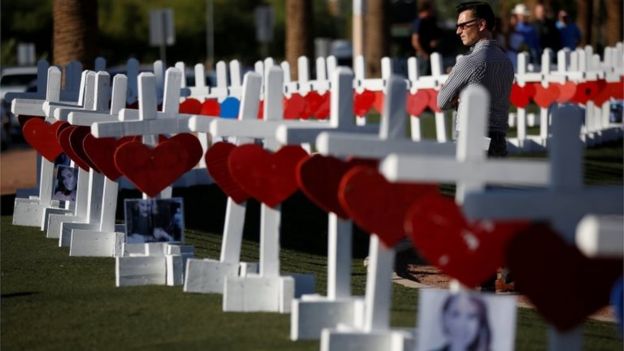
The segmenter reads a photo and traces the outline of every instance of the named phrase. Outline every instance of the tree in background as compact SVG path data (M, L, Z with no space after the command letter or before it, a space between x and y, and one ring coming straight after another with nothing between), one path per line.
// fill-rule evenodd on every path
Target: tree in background
M286 42L286 59L290 65L291 71L292 79L298 79L298 72L297 59L301 56L305 56L309 59L313 59L312 40L312 32L313 34L312 21L313 7L312 0L286 0L285 22Z
M53 5L53 60L54 64L63 66L73 60L77 60L81 62L85 68L92 67L97 53L98 15L98 5L97 0L54 0Z
M389 28L386 17L387 11L387 1L383 0L369 0L367 3L367 9L365 23L365 33L366 43L364 46L367 76L378 77L381 75L381 59L389 54Z

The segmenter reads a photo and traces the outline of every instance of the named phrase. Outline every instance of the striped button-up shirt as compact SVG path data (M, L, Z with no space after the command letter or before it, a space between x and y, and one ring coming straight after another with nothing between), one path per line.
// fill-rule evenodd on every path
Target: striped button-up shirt
M446 110L453 108L455 100L463 89L469 85L477 84L486 88L490 95L489 126L489 131L506 133L508 128L509 96L514 77L514 72L512 64L495 40L481 40L473 46L470 53L464 56L457 61L448 78L438 94L438 105L441 109ZM458 118L465 118L470 116L458 116Z

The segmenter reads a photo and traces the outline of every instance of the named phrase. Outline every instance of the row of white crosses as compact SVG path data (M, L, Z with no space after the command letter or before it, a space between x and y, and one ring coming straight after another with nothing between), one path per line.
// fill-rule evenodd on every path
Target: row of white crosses
M61 89L61 73L58 67L48 67L44 76L43 74L46 62L39 62L37 92L27 95L23 99L20 94L6 97L12 99L11 112L18 116L22 115L40 117L45 117L44 105L45 101L54 102L63 102L79 104L83 103L86 78L81 81L81 65L77 62L72 62L65 69L66 74L65 81L65 89ZM13 225L42 227L46 225L43 214L46 208L54 208L67 211L69 209L61 208L59 202L52 200L54 165L55 163L39 156L38 163L38 196L31 195L29 190L23 194L29 197L16 197L14 206ZM48 118L47 122L54 122Z
M618 43L615 47L605 47L602 62L598 54L594 54L591 46L574 50L562 49L557 52L557 70L552 72L550 63L553 53L550 49L544 50L541 59L541 72L529 72L528 53L518 53L516 81L521 87L528 83L540 82L545 89L551 83L558 83L562 84L569 81L576 84L599 79L603 79L609 82L618 82L624 74L624 47L622 43ZM517 129L517 136L508 140L514 147L522 151L537 151L545 149L549 138L550 114L550 109L546 107L540 107L539 123L540 131L539 136L528 136L526 129L528 121L530 126L536 124L527 119L526 108L518 107L515 115L510 114L510 125L515 125ZM622 137L622 126L610 124L609 117L610 101L606 100L602 106L595 106L593 101L588 101L585 107L585 121L582 134L587 144L594 144Z
M454 167L451 160L431 160L405 155L391 155L379 166L390 181L416 181L439 180L446 181L456 177L467 179L471 186L458 189L457 199L459 203L464 195L464 211L470 218L503 219L547 219L570 240L581 217L588 213L622 213L622 187L604 187L586 188L582 187L582 153L583 145L580 139L581 113L578 108L567 106L555 112L553 116L553 140L552 140L549 172L539 171L533 166L513 160L491 160L478 162L473 158L478 148L473 148L473 152L468 152L466 162L457 162ZM549 336L549 350L576 350L581 348L581 335L580 328L569 333L560 333L550 327ZM503 183L514 183L521 180L535 180L534 185L548 185L547 190L525 190L514 192L506 192L484 191L484 184L497 182L492 178L498 178ZM471 119L470 125L462 125L458 147L462 146L462 135L470 133L476 120ZM499 164L504 163L515 168L513 172ZM487 101L487 95L482 91L480 101ZM472 111L471 117L480 115ZM471 93L465 90L463 97ZM497 164L497 167L485 167Z
M291 302L296 294L312 292L314 288L314 278L310 275L301 274L281 275L279 260L279 232L281 217L280 205L273 207L261 203L260 261L257 274L251 273L251 266L245 271L236 272L240 253L240 246L245 208L245 204L235 204L232 199L228 199L225 228L220 261L205 260L189 261L185 287L187 291L199 291L223 292L223 311L270 311L284 313L290 312ZM265 62L264 107L264 120L257 120L261 83L261 77L256 73L249 73L245 76L243 102L238 120L217 119L211 120L200 117L193 117L190 121L191 129L198 132L209 132L213 138L235 138L237 145L253 139L262 140L265 150L276 151L279 145L275 142L275 132L283 118L282 102L284 87L283 70L270 62ZM287 125L309 128L327 126L328 122L314 121L287 121Z

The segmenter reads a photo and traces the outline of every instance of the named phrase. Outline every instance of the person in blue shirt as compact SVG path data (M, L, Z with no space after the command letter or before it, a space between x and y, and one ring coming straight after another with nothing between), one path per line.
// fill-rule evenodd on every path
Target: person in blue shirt
M428 1L424 1L419 5L418 16L412 23L412 31L411 42L412 46L415 50L418 61L418 73L422 76L431 74L430 61L430 55L436 51L441 34L441 32L437 24L437 20L434 14L434 6Z
M560 33L561 43L563 48L568 48L571 50L575 50L579 44L581 39L581 34L579 29L575 23L571 21L566 11L561 9L558 14L558 21L556 22L556 26Z
M513 8L512 13L517 19L517 23L515 29L518 33L522 35L525 43L529 49L530 62L537 64L541 63L540 56L541 48L538 35L534 28L527 20L529 13L527 7L523 4L518 4Z

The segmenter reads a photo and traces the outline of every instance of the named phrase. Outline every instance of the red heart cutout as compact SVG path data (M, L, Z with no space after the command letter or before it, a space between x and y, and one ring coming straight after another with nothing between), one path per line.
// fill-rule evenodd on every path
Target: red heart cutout
M523 88L516 83L514 83L511 90L510 94L509 99L512 104L518 108L522 108L526 107L529 103L531 98L534 94L534 86L531 84L526 84Z
M597 90L595 95L593 96L592 100L596 106L600 107L607 101L611 98L611 91L606 81L604 80L600 80L596 81L597 86Z
M216 117L220 116L220 105L218 101L218 99L205 99L201 106L201 108L199 114L214 117Z
M238 184L231 175L228 165L228 158L232 150L236 149L236 145L226 142L217 142L210 147L206 153L205 158L206 165L208 172L223 192L237 203L243 203L250 197Z
M290 98L284 99L284 119L299 119L301 118L306 119L310 116L304 114L306 107L306 100L302 96L297 93L293 93Z
M410 183L389 183L375 168L359 166L348 171L342 179L339 186L338 196L340 203L351 219L363 229L378 236L385 246L391 248L406 235L403 223L407 211L416 200L424 195L437 192L438 185Z
M95 138L92 134L87 134L83 142L83 147L86 154L89 159L101 173L113 181L119 178L121 174L114 164L114 155L116 148L125 143L131 141L140 141L140 137L125 137L120 139L108 138Z
M428 89L427 91L429 95L429 102L428 106L432 112L442 112L437 103L437 101L438 91L434 89Z
M416 117L420 116L425 109L429 104L430 94L425 90L422 89L417 91L417 92L413 94L409 94L407 100L407 112L411 115Z
M22 115L18 115L17 118L21 128L23 129L24 126L27 121L33 118L44 120L44 118L40 116Z
M588 100L592 100L594 96L598 91L598 84L592 81L584 82L578 84L575 95L570 99L574 102L581 104L586 104Z
M299 146L290 145L283 147L274 153L264 150L261 146L253 144L247 144L237 147L230 152L228 163L231 175L244 191L257 200L271 207L277 206L297 190L296 173L297 163L308 156L307 152Z
M96 165L90 160L84 149L84 141L87 135L90 135L90 127L84 126L79 126L72 130L69 136L70 147L74 155L80 160L80 164L86 165L87 168L80 167L86 170L92 167L95 171L100 172Z
M378 113L381 114L383 113L384 97L384 93L381 91L377 91L373 94L375 94L375 98L374 101L373 106Z
M620 80L619 82L615 82L607 83L612 97L617 100L621 100L624 99L624 80Z
M22 131L24 139L40 154L50 162L54 162L59 155L64 151L57 138L57 134L62 130L70 126L66 121L58 121L51 125L39 118L31 118L25 122Z
M117 169L124 175L139 189L146 194L151 197L155 196L181 176L188 170L189 156L187 149L181 143L176 140L169 139L160 143L154 148L149 147L137 141L133 141L127 142L118 147L114 155L115 164Z
M556 101L559 95L559 91L558 86L554 84L550 84L546 87L543 87L541 83L534 83L535 93L533 99L536 104L541 107L545 108L549 107L552 103Z
M264 115L264 107L263 109L264 104L264 100L260 100L259 102L259 106L258 110L257 119L263 119Z
M507 264L514 277L516 289L528 297L543 317L561 331L569 330L582 323L588 316L609 303L610 292L614 282L622 275L622 260L590 259L584 256L575 246L567 244L561 237L549 227L543 224L535 224L518 233L509 243L507 250Z
M196 99L192 98L188 98L179 105L179 113L190 114L196 115L200 113L202 109L202 103Z
M78 126L74 126L72 125L60 131L58 135L58 139L59 143L62 147L65 154L73 161L74 161L77 166L86 171L90 170L89 169L89 165L82 160L74 151L71 145L70 137L72 132L79 128Z
M331 97L329 92L327 92L321 95L320 94L321 101L318 107L315 111L313 115L318 119L328 119L330 115L330 105Z
M305 107L302 115L306 117L304 118L314 117L317 110L322 102L321 96L315 91L311 91L306 94L304 98L305 102Z
M551 85L554 85L558 87L559 91L559 95L556 100L559 103L565 103L569 101L575 95L576 91L576 85L574 82L568 81L562 84L556 83L551 83Z
M342 218L347 219L348 215L340 204L337 196L340 182L345 173L354 167L360 165L368 165L372 167L377 167L377 160L371 160L353 159L346 162L334 157L326 156L316 154L301 161L297 166L297 184L304 194L314 203L322 209L328 212L332 212Z
M452 199L436 194L420 198L409 210L404 223L414 245L427 261L441 269L445 273L461 282L468 287L476 287L496 273L498 267L503 266L505 248L509 240L521 229L527 226L526 222L514 221L504 222L478 221L471 223L467 221L458 205Z
M193 134L187 133L180 133L168 139L168 141L174 141L180 143L182 147L186 149L188 156L188 162L186 165L186 171L190 170L195 167L203 155L203 148L201 144L197 138Z
M354 112L356 116L365 116L369 111L372 107L375 100L375 93L369 90L365 90L361 93L356 93L354 97Z

